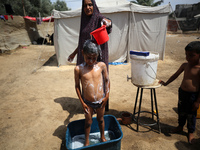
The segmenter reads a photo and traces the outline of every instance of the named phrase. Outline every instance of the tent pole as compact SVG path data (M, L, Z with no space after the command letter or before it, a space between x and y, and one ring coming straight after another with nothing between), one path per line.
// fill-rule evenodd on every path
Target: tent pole
M22 1L23 6L24 16L26 16L24 5L24 4L23 0Z
M53 15L53 13L51 13L51 15L50 19L48 23L48 26L46 32L46 36L48 34L49 24L50 26L51 19ZM44 44L45 39L44 37L42 45Z

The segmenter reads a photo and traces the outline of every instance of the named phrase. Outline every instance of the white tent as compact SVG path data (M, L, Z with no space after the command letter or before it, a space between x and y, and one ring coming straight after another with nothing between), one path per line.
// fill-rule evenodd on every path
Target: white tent
M97 5L101 13L112 20L112 31L109 35L109 39L108 43L109 49L109 62L124 62L125 60L129 60L129 50L149 51L158 52L160 56L160 59L164 59L165 43L167 27L168 17L171 8L170 4L164 6L150 7L138 5L131 3L125 0L96 0ZM79 33L80 27L80 23L81 7L80 9L69 11L59 11L53 10L54 20L54 42L56 54L57 55L58 65L66 65L70 63L67 60L68 56L74 51L78 44ZM74 64L76 61L76 57L73 62Z

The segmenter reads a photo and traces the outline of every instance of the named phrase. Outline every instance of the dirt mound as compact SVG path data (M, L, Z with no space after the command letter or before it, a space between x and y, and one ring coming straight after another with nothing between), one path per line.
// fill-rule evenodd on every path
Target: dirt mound
M47 33L51 35L53 33L53 29L54 23L42 22L42 24L37 24L36 22L26 19L25 19L21 16L13 16L13 20L11 17L8 17L8 20L5 21L1 20L0 23L0 29L1 27L0 34L0 50L2 51L9 50L13 50L20 46L25 46L30 45L30 44L35 42L35 44L37 44L37 40L42 37L43 38L45 38L47 34Z

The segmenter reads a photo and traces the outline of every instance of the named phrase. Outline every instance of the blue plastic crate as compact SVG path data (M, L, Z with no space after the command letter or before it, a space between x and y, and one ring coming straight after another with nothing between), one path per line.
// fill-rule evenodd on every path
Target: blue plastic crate
M121 148L121 140L123 136L123 135L120 124L119 123L114 116L110 115L104 115L105 127L105 132L108 131L108 132L113 134L111 139L105 142L102 142L91 145L78 148L75 149L77 150L116 150L120 150ZM84 129L85 119L80 120L74 121L68 124L66 134L66 148L69 150L74 150L74 148L72 146L72 140L75 136L84 134ZM93 117L93 122L91 128L90 134L94 133L99 132L98 122L96 118L97 117Z

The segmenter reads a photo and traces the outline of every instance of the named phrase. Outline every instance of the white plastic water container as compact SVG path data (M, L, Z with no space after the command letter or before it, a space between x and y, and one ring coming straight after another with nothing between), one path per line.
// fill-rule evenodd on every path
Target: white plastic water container
M132 54L130 51L131 65L131 80L134 85L141 86L146 86L153 85L156 79L157 71L157 67L159 56L159 54L158 53L146 52L147 53L142 52L137 54L137 52L132 51Z

